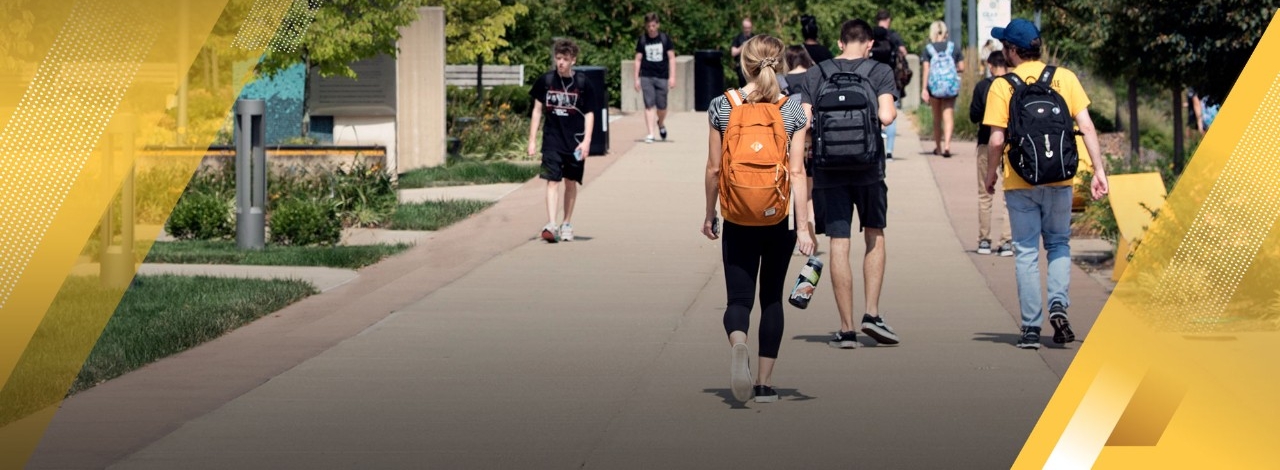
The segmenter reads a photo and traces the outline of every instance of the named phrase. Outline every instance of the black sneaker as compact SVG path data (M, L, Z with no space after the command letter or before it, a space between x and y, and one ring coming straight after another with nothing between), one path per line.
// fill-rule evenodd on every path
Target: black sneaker
M660 137L664 142L665 140L666 142L668 133L667 134L667 130L664 125L663 127L660 127L659 132Z
M836 333L831 340L828 341L828 345L835 348L848 349L855 349L858 345L855 332L851 331L842 331Z
M984 239L979 242L977 250L978 254L988 255L992 253L992 244L990 240Z
M754 401L758 403L768 403L775 402L779 399L779 395L777 393L771 386L763 385L755 385L753 389L754 397Z
M894 159L893 154L891 153L886 153L886 160L891 161L895 160Z
M874 339L880 344L895 345L899 343L899 338L893 330L885 324L882 318L878 316L873 317L868 314L864 314L861 326L861 331Z
M1040 327L1022 327L1022 334L1018 342L1016 343L1016 347L1023 349L1040 349Z
M1068 321L1066 308L1060 303L1055 302L1051 305L1049 318L1049 322L1054 329L1053 341L1058 344L1064 344L1072 342L1076 339Z

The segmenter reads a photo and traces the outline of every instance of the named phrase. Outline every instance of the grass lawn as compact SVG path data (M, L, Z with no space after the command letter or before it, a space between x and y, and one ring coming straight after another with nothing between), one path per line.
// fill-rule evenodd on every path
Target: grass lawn
M402 230L437 230L464 219L491 206L494 202L471 200L448 200L444 201L430 201L418 203L400 203L391 218L390 228Z
M478 184L514 183L527 181L539 173L541 167L537 164L525 164L500 161L466 161L437 167L416 169L400 175L398 181L399 189L408 189L443 186L450 186Z
M286 266L318 266L353 269L371 265L387 257L401 252L412 246L407 244L359 246L288 246L268 245L261 251L239 250L234 241L183 241L179 242L155 242L145 260L149 263L222 264Z
M66 282L37 331L4 390L0 394L0 423L8 423L48 406L67 395L82 391L158 360L206 342L315 293L311 285L301 281L165 276L138 276L133 286L126 291L102 287L97 277L71 276ZM109 306L118 297L119 303L108 321ZM87 360L81 361L90 347Z

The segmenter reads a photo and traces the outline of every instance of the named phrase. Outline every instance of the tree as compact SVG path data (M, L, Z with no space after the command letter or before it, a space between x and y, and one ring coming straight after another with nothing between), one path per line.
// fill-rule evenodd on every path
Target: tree
M447 47L447 61L451 63L467 63L481 57L486 61L493 61L497 50L510 45L505 39L506 31L517 23L517 19L528 14L529 8L523 3L505 5L499 0L427 0L427 6L444 6L446 11L446 24L445 31Z

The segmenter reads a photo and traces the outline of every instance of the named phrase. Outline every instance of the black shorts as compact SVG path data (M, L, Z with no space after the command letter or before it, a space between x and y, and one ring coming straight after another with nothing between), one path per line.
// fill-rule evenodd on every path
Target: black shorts
M579 161L574 157L572 153L566 154L553 151L544 151L542 157L542 170L540 177L545 180L558 182L567 179L581 183L583 180L585 155L583 161Z
M815 216L823 221L825 233L832 238L851 238L853 212L856 207L858 213L860 232L865 228L884 229L887 225L887 186L884 181L868 185L845 185L827 188L813 189L815 201L821 201L822 214Z

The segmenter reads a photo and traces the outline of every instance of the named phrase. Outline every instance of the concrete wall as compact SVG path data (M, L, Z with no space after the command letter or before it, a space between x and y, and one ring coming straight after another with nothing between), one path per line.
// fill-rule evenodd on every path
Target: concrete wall
M908 64L913 73L911 83L906 87L905 94L901 99L903 111L909 111L914 110L920 106L921 102L921 85L923 78L921 74L920 56L910 53L907 57Z
M394 155L387 156L395 165L395 171L401 173L417 168L436 166L445 163L446 130L444 9L439 7L419 7L419 20L401 31L396 75L397 91L396 121L393 130L395 138ZM335 122L335 139L339 132Z
M333 144L338 145L367 146L372 145L384 146L386 150L385 162L388 169L395 169L397 174L406 171L400 164L399 155L398 134L397 129L401 127L392 117L386 116L367 117L355 116L334 116Z
M676 88L668 93L668 110L674 112L694 110L694 89L693 56L676 56ZM635 59L622 61L620 66L621 80L621 110L625 113L644 111L643 98L641 92L635 90Z

